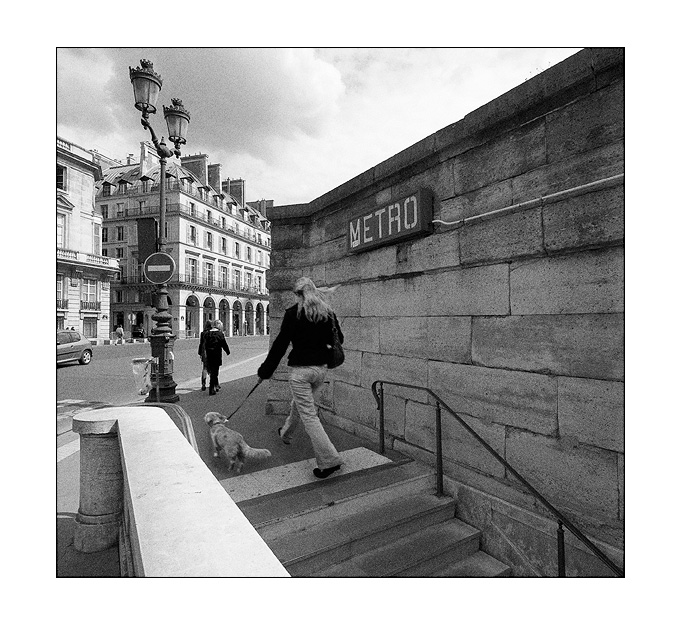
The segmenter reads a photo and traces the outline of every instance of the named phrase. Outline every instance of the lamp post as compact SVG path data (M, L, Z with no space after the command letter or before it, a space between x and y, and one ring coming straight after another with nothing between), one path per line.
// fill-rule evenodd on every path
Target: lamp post
M168 137L175 147L174 151L167 148L163 138L159 141L149 121L149 115L156 113L156 102L162 86L162 79L153 69L152 62L142 59L138 68L129 68L131 82L133 86L136 108L142 112L141 125L149 131L160 160L160 201L159 224L156 236L156 251L164 252L166 243L165 232L165 208L166 165L168 157L181 155L180 146L186 143L186 134L190 117L189 112L184 108L180 99L172 99L172 107L163 106L164 115L168 129ZM175 338L171 326L172 316L169 312L167 282L162 282L159 286L156 313L151 317L155 324L150 338L153 361L152 367L152 388L144 402L177 402L179 398L175 391L176 385L172 377L173 369L172 352Z

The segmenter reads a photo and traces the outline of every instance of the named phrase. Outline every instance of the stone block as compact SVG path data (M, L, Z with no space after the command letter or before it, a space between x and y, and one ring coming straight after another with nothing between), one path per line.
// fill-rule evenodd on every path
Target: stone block
M566 249L582 248L597 245L615 244L624 241L624 190L623 185L609 188L550 204L543 207L544 237L545 247L548 252L555 252Z
M624 312L624 257L622 247L608 249L588 251L566 256L552 257L512 264L510 268L510 300L512 315L598 313Z
M473 264L482 262L511 260L516 258L540 255L543 251L543 232L540 207L497 217L463 226L459 231L460 237L460 256L462 264Z
M360 317L397 316L419 316L423 314L428 296L427 291L427 283L423 276L418 276L388 280L367 282L360 285Z
M333 387L333 411L335 414L374 428L377 426L378 418L378 413L374 398L370 390L362 387L352 385L339 381L335 381Z
M338 286L333 293L327 295L327 298L337 316L339 317L346 317L359 316L360 312L360 286L357 284L347 284ZM328 282L329 287L335 284Z
M414 357L455 362L470 362L471 317L383 317L377 320L380 324L379 334L380 348L376 352L407 357Z
M515 177L512 181L513 203L524 202L617 175L624 173L624 149L623 142L616 143L574 155L557 163L552 163Z
M507 264L494 265L469 268L462 268L429 275L418 285L418 289L427 302L426 315L431 316L499 315L509 314L509 269ZM422 315L422 303L417 313ZM412 315L410 311L406 313L394 313Z
M405 421L407 400L401 397L385 394L384 401L385 408L384 412L385 422L385 429L386 433L395 437L403 438L405 431ZM375 427L379 430L379 411L375 410L376 422ZM373 398L374 403L372 407L376 408L375 398Z
M472 149L454 159L454 185L457 193L462 194L488 185L492 183L505 180L536 168L546 163L544 119L537 119L481 146Z
M307 226L302 224L294 225L280 225L273 221L271 232L271 236L272 250L293 249L303 247L304 243L304 236Z
M376 354L365 352L362 357L361 374L361 386L369 390L374 381L383 380L420 386L427 386L427 361L415 358L405 360L401 357L397 356Z
M576 153L580 153L621 140L624 135L624 81L619 81L551 112L546 116L545 129L545 138L548 163L559 161Z
M469 365L461 365L435 361L428 361L428 386L440 396L453 411L498 424L521 428L534 432L549 435L556 434L557 426L557 383L555 378L543 375L524 372L493 369Z
M343 347L347 350L366 351L379 353L379 325L380 319L373 317L364 318L356 317L340 317L339 320L344 339Z
M622 523L625 519L625 497L624 486L625 456L622 454L618 454L618 481L619 503L619 519Z
M558 419L559 433L561 437L574 437L581 443L622 453L624 449L624 384L620 382L560 377L558 381Z
M396 262L395 272L404 273L422 272L435 269L460 266L459 235L457 231L446 231L396 245L396 254L394 258Z
M443 457L490 475L503 478L505 474L504 467L449 413L442 408L441 416L442 424L442 449ZM406 405L405 440L436 454L436 407L432 404L425 404L409 401ZM504 441L505 427L487 422L465 415L461 415L462 419L500 455L504 456Z
M299 268L280 268L272 267L267 275L267 286L270 291L278 290L279 291L291 291L295 282L302 274Z
M362 352L348 349L344 349L345 359L342 365L328 371L328 378L334 380L356 385L361 383Z
M448 222L457 221L507 207L513 204L512 179L491 184L477 190L442 201L439 215L435 217Z
M513 467L557 508L565 508L595 518L618 519L618 487L617 454L601 450L597 450L585 447L566 447L558 440L547 438L543 436L510 429L506 441L506 458Z
M623 380L623 314L586 314L582 315L538 315L503 317L479 317L473 319L472 332L472 358L474 363L500 369L516 369L576 377L610 380Z

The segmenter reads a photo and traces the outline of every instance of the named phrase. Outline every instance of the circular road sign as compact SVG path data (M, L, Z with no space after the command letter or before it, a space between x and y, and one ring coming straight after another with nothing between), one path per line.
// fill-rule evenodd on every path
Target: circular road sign
M157 252L150 255L144 262L143 271L145 276L149 282L156 284L162 284L168 282L174 273L175 269L175 262L171 256L162 252Z

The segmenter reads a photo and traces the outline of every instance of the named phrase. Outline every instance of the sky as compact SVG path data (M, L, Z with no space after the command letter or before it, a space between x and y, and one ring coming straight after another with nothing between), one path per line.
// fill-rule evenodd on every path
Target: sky
M128 68L140 65L140 59L150 59L163 80L157 114L151 120L157 135L168 135L161 106L171 104L171 98L180 98L191 115L187 143L182 148L182 155L206 153L211 163L221 163L223 177L246 179L246 200L273 199L276 206L309 202L433 133L457 121L474 110L575 53L579 48L57 48L57 134L70 142L123 161L132 153L138 161L140 142L151 138L141 126L139 112L135 109Z

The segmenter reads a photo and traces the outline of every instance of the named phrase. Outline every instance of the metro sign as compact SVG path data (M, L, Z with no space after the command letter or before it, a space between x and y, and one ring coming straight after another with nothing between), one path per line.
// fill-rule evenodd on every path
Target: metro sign
M150 255L145 261L143 267L144 274L149 282L156 284L162 284L168 282L174 274L175 268L175 263L173 258L169 255L163 252L157 252Z
M433 195L428 189L420 189L413 194L393 202L371 212L365 213L348 221L348 247L349 253L357 253L432 232Z

